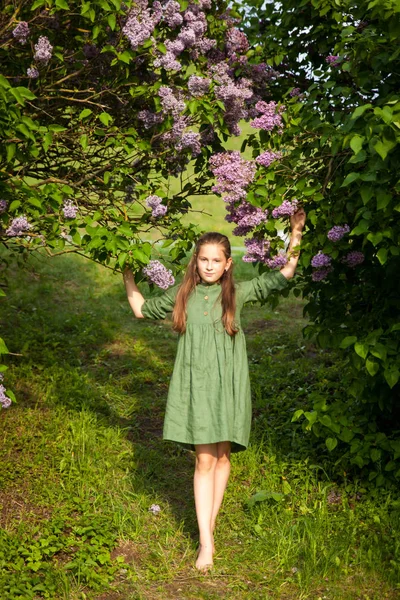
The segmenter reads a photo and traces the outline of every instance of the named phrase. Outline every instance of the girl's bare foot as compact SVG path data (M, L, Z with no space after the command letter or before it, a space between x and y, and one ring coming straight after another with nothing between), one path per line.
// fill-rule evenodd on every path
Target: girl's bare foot
M196 563L196 568L202 571L206 571L213 566L213 562L214 544L210 545L200 545L198 552Z

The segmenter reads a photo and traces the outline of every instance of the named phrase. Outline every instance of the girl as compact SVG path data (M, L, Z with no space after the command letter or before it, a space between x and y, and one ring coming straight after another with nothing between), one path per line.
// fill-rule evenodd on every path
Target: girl
M230 453L246 449L250 435L251 407L249 375L244 334L240 326L240 315L243 305L247 302L265 299L271 291L283 289L296 270L299 253L292 250L300 244L305 218L304 209L300 209L291 218L292 233L289 248L289 261L280 271L270 272L243 283L234 284L230 244L226 236L213 232L202 235L198 241L181 285L170 288L161 297L145 300L135 284L133 273L128 269L123 273L129 304L137 318L163 319L169 311L173 311L173 328L180 333L176 360L168 394L163 435L164 439L173 440L196 452L194 479L194 494L200 541L196 567L203 570L213 565L214 543L213 534L217 515L222 502L230 471Z

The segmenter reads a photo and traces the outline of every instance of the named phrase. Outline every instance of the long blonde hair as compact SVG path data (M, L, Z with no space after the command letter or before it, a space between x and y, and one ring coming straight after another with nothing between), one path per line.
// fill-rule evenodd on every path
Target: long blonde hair
M173 329L181 334L185 332L186 328L186 309L189 296L196 286L201 280L197 270L197 257L202 246L209 244L220 245L226 259L231 258L231 248L229 240L225 235L215 232L210 232L202 235L197 241L194 252L190 260L182 283L176 297L175 305L172 316L173 318ZM223 273L220 280L221 288L222 322L225 329L230 336L233 336L239 331L234 322L236 306L235 289L233 277L233 265Z

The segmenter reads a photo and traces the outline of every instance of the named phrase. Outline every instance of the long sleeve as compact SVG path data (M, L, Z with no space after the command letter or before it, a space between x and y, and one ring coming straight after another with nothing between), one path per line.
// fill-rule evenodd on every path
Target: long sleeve
M240 299L242 305L248 302L265 300L270 293L275 290L282 290L288 285L288 281L280 271L271 271L254 278L249 281L240 283L239 286Z
M164 319L168 313L172 311L174 307L176 295L180 286L174 286L168 290L160 296L145 300L145 301L141 308L142 313L145 318L154 319Z

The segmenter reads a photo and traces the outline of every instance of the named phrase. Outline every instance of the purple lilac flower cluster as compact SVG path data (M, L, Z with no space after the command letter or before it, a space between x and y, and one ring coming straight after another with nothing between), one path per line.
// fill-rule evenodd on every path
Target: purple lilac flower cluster
M20 236L22 235L31 229L31 225L28 221L24 215L20 217L15 217L11 223L10 227L8 227L6 231L6 235L11 237Z
M288 260L288 258L286 252L282 250L278 254L271 258L267 258L265 262L269 268L274 269L280 269L287 264Z
M350 228L348 224L346 224L342 226L335 226L330 229L327 234L328 239L331 241L336 242L341 240L350 230Z
M283 217L292 216L298 209L298 201L295 199L291 201L286 200L278 207L274 208L272 212L272 217L277 219Z
M69 200L64 202L64 204L62 208L65 219L66 218L75 219L78 212L78 207L74 206L72 201L70 200Z
M337 66L340 62L340 58L339 55L328 55L325 60L329 65L333 67Z
M167 206L166 206L162 204L162 200L159 196L155 195L152 195L147 197L145 201L147 206L148 207L152 209L152 216L157 218L163 216L167 213Z
M228 55L238 52L242 54L248 51L249 47L249 43L246 35L237 28L234 27L229 29L226 35L226 47Z
M320 252L314 256L311 261L311 266L315 268L329 267L331 264L331 257L321 252Z
M1 404L3 408L8 408L11 404L11 400L5 393L6 389L4 385L0 383L0 404ZM2 381L4 377L3 373L0 373L0 382Z
M269 131L271 131L276 127L278 128L278 132L282 134L283 126L281 114L285 111L285 107L283 106L278 107L277 103L273 101L267 103L264 101L258 101L255 107L262 115L254 119L250 124L252 127Z
M266 151L261 154L255 159L256 163L257 163L265 167L269 167L275 160L280 160L282 157L282 152Z
M320 281L324 279L332 270L331 263L331 257L321 252L320 252L312 258L311 262L311 266L315 269L312 274L312 281Z
M151 37L155 28L162 16L162 8L160 2L154 2L152 11L147 5L147 0L139 0L130 11L126 22L122 30L122 32L128 39L133 50L135 50Z
M137 118L143 122L145 129L148 129L155 125L160 124L163 120L165 116L161 113L154 113L150 111L145 109L146 110L138 111Z
M256 238L247 238L243 241L246 247L246 254L241 258L245 262L260 262L265 263L269 256L270 241L265 239Z
M236 82L232 79L229 65L223 62L218 63L210 66L209 71L217 85L215 89L215 95L217 99L223 101L225 108L224 120L229 130L232 135L240 135L241 131L238 125L239 120L248 118L249 112L246 106L246 101L249 101L253 96L252 81L246 78L242 78Z
M22 44L26 44L30 32L28 23L24 21L20 21L13 31L13 34L14 38Z
M50 43L49 39L45 36L40 36L38 41L34 47L35 49L34 60L46 66L52 57L53 47Z
M266 221L268 216L268 211L254 206L247 201L243 201L237 207L234 202L230 202L227 206L228 215L224 218L229 222L234 222L237 226L233 231L233 234L237 236L245 236L261 223Z
M175 280L172 274L172 271L168 269L157 260L151 260L147 266L143 270L143 272L150 281L162 289L166 289L174 284Z
M158 94L161 99L162 110L164 114L170 113L176 118L186 107L185 103L181 100L175 97L172 89L166 86L162 86L158 91Z
M362 252L358 251L350 251L342 260L342 262L346 264L350 267L353 268L363 263L365 259L364 255Z
M332 267L322 267L313 271L312 275L312 279L315 283L316 282L320 281L326 278L328 274L332 271Z
M201 138L199 132L188 131L190 132L183 133L182 136L176 145L176 150L180 151L188 147L191 151L193 156L198 156L201 152L201 144L200 142Z
M37 68L36 67L32 67L27 69L27 76L32 79L35 79L39 77L39 72Z
M291 89L289 96L294 97L301 95L301 89L297 87Z
M190 75L188 82L188 89L191 95L195 97L200 97L207 93L210 87L211 81L209 78L205 78L194 75Z
M8 204L8 202L4 199L0 199L0 214L5 212L7 208Z
M239 151L231 151L233 152L218 153L212 156L209 161L211 170L217 181L216 185L211 190L223 196L224 201L228 203L238 201L246 196L246 187L253 181L256 169L256 166L253 161L248 161L241 158Z

